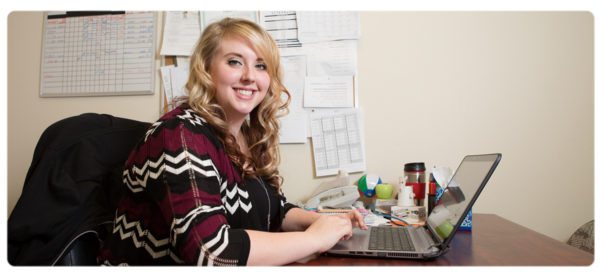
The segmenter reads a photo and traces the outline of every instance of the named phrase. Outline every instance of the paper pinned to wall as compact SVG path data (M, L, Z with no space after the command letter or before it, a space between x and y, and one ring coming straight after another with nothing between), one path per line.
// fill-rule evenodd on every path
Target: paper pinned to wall
M366 171L366 164L364 142L364 134L363 115L362 108L352 108L350 109L342 109L327 113L314 113L310 114L310 120L316 175L318 177L337 174L338 170L342 169L350 173L355 172Z
M353 76L354 97L353 104L354 108L358 106L358 86L357 51L357 40L344 40L342 41L336 41L315 43L303 44L307 54L307 75L311 77Z
M283 83L289 92L291 97L291 102L288 107L289 114L279 119L281 123L280 136L280 143L305 143L307 138L307 129L298 129L308 127L308 118L307 113L302 104L303 100L304 86L304 82L306 70L306 56L293 56L289 57L281 57L281 64L284 70L284 79Z
M304 108L334 108L353 107L354 88L353 83L353 76L342 76L340 77L307 77L305 81Z
M305 55L306 53L298 39L297 17L295 11L260 11L260 24L271 36L276 41L281 56L286 56Z
M174 58L174 62L177 67L189 67L191 58L190 56L177 56Z
M173 109L170 105L172 102L173 97L172 93L171 76L171 68L174 68L174 65L170 65L168 66L164 66L160 68L161 70L161 75L163 83L163 86L169 110L169 111Z
M361 36L360 27L360 20L358 11L297 11L298 33L299 41L303 43L351 39L357 39Z
M320 77L335 76L354 76L357 69L357 40L345 40L343 41L338 41L304 44L307 54L307 75L310 76Z
M307 130L302 128L308 127L307 118L307 112L302 106L302 96L304 84L303 80L294 80L286 83L286 87L290 93L292 100L289 106L289 114L279 119L281 123L280 134L280 143L306 143L307 137Z
M156 77L155 60L156 49L154 42L157 33L156 22L156 13L152 11L68 11L64 12L45 12L44 16L40 86L40 97L108 96L154 94L154 82Z
M200 36L200 26L199 11L166 11L163 40L160 55L189 56L192 52L194 47Z
M168 105L172 106L169 108L174 108L178 106L183 102L187 100L184 99L189 95L186 93L185 86L189 77L189 67L174 67L170 69L171 74L172 94L173 95L172 102Z

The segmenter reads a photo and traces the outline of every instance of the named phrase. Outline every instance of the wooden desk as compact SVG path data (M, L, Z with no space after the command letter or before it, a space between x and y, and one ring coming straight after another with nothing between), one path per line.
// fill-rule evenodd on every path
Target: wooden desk
M296 266L451 266L583 266L590 266L594 260L594 255L573 247L509 221L496 215L490 214L473 214L473 232L459 230L450 244L451 251L442 257L429 261L383 259L352 257L336 257L324 255L318 255L304 263L297 262L289 265Z

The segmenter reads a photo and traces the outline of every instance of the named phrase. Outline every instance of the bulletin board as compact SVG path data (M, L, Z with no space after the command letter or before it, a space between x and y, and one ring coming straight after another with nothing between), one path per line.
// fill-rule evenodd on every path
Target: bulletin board
M164 58L163 65L160 69L164 95L161 99L161 108L165 113L174 108L187 97L185 86L189 77L189 58L202 31L209 24L220 20L226 17L246 19L262 26L270 35L277 45L284 74L283 83L290 95L289 114L280 118L279 144L306 143L311 137L317 177L337 174L340 168L350 172L366 171L363 117L362 109L358 107L357 90L358 69L357 58L358 40L360 36L360 20L358 12L333 11L319 12L295 11L169 11L164 14L162 43L160 53Z
M155 63L156 13L152 11L91 11L89 12L46 12L44 20L40 93L40 97L108 96L121 95L154 95Z
M259 24L268 32L277 44L285 74L283 83L291 95L290 114L280 119L282 126L280 133L280 143L305 143L310 134L308 123L308 114L326 110L358 107L358 98L357 41L360 36L360 22L358 12L336 11L317 12L297 11L170 11L164 13L162 41L160 55L174 63L164 63L160 70L165 97L161 99L161 108L165 111L175 108L178 104L172 101L187 97L184 86L188 76L189 58L202 31L207 25L226 17L235 18L242 18ZM298 130L297 127L307 127L306 131Z

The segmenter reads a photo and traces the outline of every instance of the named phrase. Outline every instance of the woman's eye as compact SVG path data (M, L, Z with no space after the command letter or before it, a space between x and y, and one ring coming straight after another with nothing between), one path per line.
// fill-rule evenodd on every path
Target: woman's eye
M256 67L261 70L266 70L267 68L268 67L264 64L258 64Z
M231 60L230 61L229 59L228 64L232 66L237 65L241 65L243 64L239 61L234 59Z

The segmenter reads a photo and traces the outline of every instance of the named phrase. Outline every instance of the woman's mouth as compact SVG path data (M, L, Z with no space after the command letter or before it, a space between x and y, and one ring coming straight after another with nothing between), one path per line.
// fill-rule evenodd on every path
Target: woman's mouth
M247 90L239 89L234 90L239 94L245 96L250 96L252 95L254 91L252 90Z

